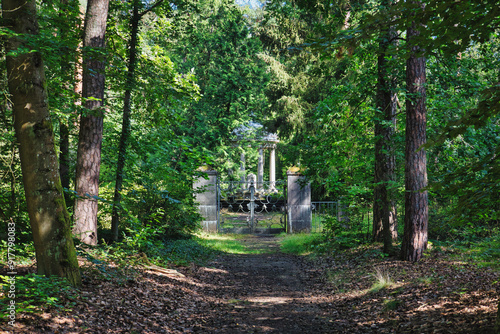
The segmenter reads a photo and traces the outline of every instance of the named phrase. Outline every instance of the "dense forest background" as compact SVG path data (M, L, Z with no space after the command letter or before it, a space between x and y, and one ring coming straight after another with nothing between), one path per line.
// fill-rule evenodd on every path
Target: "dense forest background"
M284 179L289 168L296 167L312 184L313 201L340 201L351 219L325 221L320 241L314 241L314 249L348 249L360 244L384 241L381 257L396 256L416 263L429 245L459 244L462 250L475 243L484 265L498 264L500 253L500 70L500 1L468 1L316 0L312 1L156 0L32 0L19 7L13 0L3 0L0 27L0 234L6 269L11 264L10 254L14 249L18 260L36 257L39 274L65 276L77 287L81 282L76 255L96 259L96 248L118 263L141 255L158 265L172 262L176 252L201 257L189 243L174 251L171 241L195 239L201 223L192 183L203 175L200 166L214 168L223 179L239 180L240 154L245 153L247 171L257 172L259 141L234 142L237 133L245 128L279 135L277 179ZM362 221L356 219L356 213L363 212Z
M235 177L243 148L247 153L247 169L257 169L257 143L234 146L234 130L257 121L266 131L278 134L279 179L291 166L300 166L312 183L314 200L341 200L350 207L363 206L375 210L378 186L384 185L399 222L405 221L405 144L407 107L419 93L409 92L407 62L410 57L425 59L425 81L426 143L428 190L430 240L460 240L472 235L486 237L497 232L500 206L498 157L500 144L499 97L499 6L495 1L458 3L451 1L424 1L420 4L384 1L227 1L110 1L105 46L97 50L83 45L85 2L67 1L37 1L38 34L27 36L22 48L8 51L2 41L0 69L2 93L0 97L0 220L6 237L9 223L15 222L18 240L27 245L32 239L19 156L13 125L13 103L9 92L6 59L27 53L40 52L45 65L46 89L67 208L72 216L75 203L85 195L76 190L80 120L89 113L86 104L96 98L82 98L82 60L91 52L103 62L104 87L102 144L97 194L90 194L90 199L98 204L96 242L117 241L148 228L165 238L187 238L197 230L200 221L191 186L200 166L210 165L224 177ZM387 155L393 172L389 178L377 178L376 162ZM388 119L378 103L384 90L392 94L391 114ZM14 36L8 25L1 25L3 41ZM412 24L418 33L410 39L406 31ZM391 83L381 88L381 79ZM383 138L386 146L377 146Z

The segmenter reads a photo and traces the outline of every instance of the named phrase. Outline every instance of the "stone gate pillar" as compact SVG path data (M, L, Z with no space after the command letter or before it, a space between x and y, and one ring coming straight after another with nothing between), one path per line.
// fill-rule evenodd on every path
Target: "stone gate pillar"
M203 231L211 233L216 233L218 230L217 183L217 171L210 169L204 169L203 172L207 174L208 179L200 177L194 182L193 189L198 191L203 189L204 191L196 193L196 200L199 204L199 211L203 218L202 225Z
M304 184L305 178L296 169L287 170L288 184L288 198L287 202L288 210L287 233L310 232L312 224L311 193L311 187L309 182Z

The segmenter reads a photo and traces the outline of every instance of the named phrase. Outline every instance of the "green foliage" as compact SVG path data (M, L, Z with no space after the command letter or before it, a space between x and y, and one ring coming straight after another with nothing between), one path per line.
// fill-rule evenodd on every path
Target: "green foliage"
M372 223L370 217L367 213L366 208L344 207L341 210L342 214L338 217L325 215L323 221L323 229L322 234L324 239L324 243L323 247L326 249L343 250L353 248L369 241L371 237L369 229Z
M69 283L66 279L53 276L49 277L33 274L19 275L15 276L16 294L15 292L16 312L23 313L35 313L47 308L53 308L61 310L69 311L74 304L78 292ZM10 286L10 282L7 276L0 276L0 287L4 295L0 301L1 310L6 310L7 304L11 301L7 297ZM5 320L8 312L1 312L0 319Z
M126 199L128 209L136 213L140 224L139 229L145 229L149 226L157 231L157 233L163 237L172 239L187 238L198 230L201 217L195 207L191 200L188 204L182 202L171 197L168 191L162 191L155 188L150 189L145 188L136 191L132 191L127 194ZM130 230L129 232L135 233Z
M27 264L31 264L32 260L35 255L34 243L33 240L25 240L26 237L22 237L17 239L13 250L15 257L15 263L22 265ZM7 238L0 240L0 264L7 266L8 254L9 249L8 246ZM31 234L28 235L31 237Z
M473 221L481 225L490 222L498 221L499 203L498 196L489 196L500 191L498 180L500 170L497 157L499 152L500 137L499 116L488 116L472 127L463 118L483 100L482 92L498 80L498 59L494 56L498 51L497 36L488 43L472 45L469 49L461 53L459 59L447 59L429 63L430 76L429 113L429 133L432 140L428 145L429 151L429 162L435 162L429 165L430 184L434 202L434 216L445 224L464 224Z
M172 21L174 29L173 40L163 41L163 43L172 43L170 55L178 65L180 73L194 73L200 88L201 98L187 107L182 115L184 121L175 128L176 133L183 136L190 145L202 149L206 155L214 157L214 166L218 170L227 160L227 153L230 148L233 130L253 119L258 120L266 108L263 92L267 79L265 64L256 56L262 50L259 40L253 35L241 9L231 1L226 0L215 3L208 1L201 1L196 4L197 11L174 11Z
M433 240L431 249L430 250L431 256L439 256L440 253L447 253L451 254L460 260L464 260L468 262L474 263L480 266L491 266L497 268L500 262L500 232L497 226L480 226L471 223L462 227L454 227L449 228L449 233L445 241L437 240Z
M399 106L395 131L396 179L391 186L396 190L397 207L403 207L404 129L405 119L404 64L408 47L404 32L416 14L422 23L420 37L413 39L427 51L428 161L430 188L430 237L462 243L476 243L478 238L493 238L491 232L499 222L500 136L498 71L499 65L498 0L488 0L481 3L427 0L422 8L411 2L398 2L389 8L373 1L268 1L263 8L255 11L239 8L232 0L164 2L142 18L140 29L136 84L132 97L131 133L125 168L122 207L123 240L112 249L116 257L142 252L159 263L170 257L177 261L202 255L219 241L181 240L177 243L169 239L187 239L198 231L200 218L192 194L192 183L199 165L214 165L223 176L238 168L240 148L233 148L233 130L252 121L263 121L266 131L278 132L280 139L278 153L282 168L299 164L313 183L313 196L319 199L341 199L349 205L349 222L330 217L325 221L324 244L316 244L317 240L305 240L295 251L300 252L328 248L347 249L365 242L370 226L366 213L373 200L374 139L376 66L380 32L392 25L398 32L398 47L391 50L390 71L396 74ZM47 66L49 101L57 136L60 130L59 123L68 125L70 133L70 177L74 179L78 99L75 88L82 24L79 14L79 1L39 2L40 35L29 40L29 48L18 52L41 51ZM131 1L111 2L107 50L98 52L108 60L105 129L102 149L101 184L99 220L103 231L109 229L109 215L121 127L122 93L125 89ZM16 224L16 239L30 249L31 237L19 162L12 125L12 115L5 75L5 53L0 53L0 134L0 222L4 225L12 219ZM247 170L255 169L258 144L249 141L247 151ZM494 247L483 252L495 256ZM146 11L152 2L141 2ZM0 34L9 34L2 26ZM176 250L185 255L174 256ZM29 253L21 248L15 251Z
M150 226L160 232L156 238L187 238L198 229L199 215L196 211L192 196L192 181L197 167L207 162L201 150L190 145L182 134L176 133L175 129L181 126L186 121L182 115L185 108L199 98L199 88L192 73L181 73L171 60L164 43L159 41L158 36L171 34L171 25L160 7L155 7L156 13L151 13L143 17L140 30L135 85L132 95L131 133L125 158L124 183L122 193L123 198L120 204L123 218L120 226L126 231L125 238L134 237L136 233L141 233ZM130 13L121 6L128 7L131 3L115 3L112 9L116 14L108 26L112 36L114 51L109 71L113 91L121 91L125 90L126 47L124 41L129 39L129 26L121 24L119 18ZM105 133L103 143L103 152L114 152L118 146L119 133L121 129L121 114L111 113L105 126ZM117 156L113 154L104 155L101 176L106 187L113 186ZM123 109L122 102L118 100L111 103L114 109L119 110ZM101 191L111 193L108 187ZM104 222L102 226L107 228L108 222Z
M431 140L428 146L429 180L433 184L431 196L431 213L437 224L472 220L478 224L498 220L498 196L491 195L498 193L498 121L497 112L498 51L497 32L493 29L494 25L481 19L496 14L495 1L488 2L483 12L479 12L477 5L429 1L422 8L413 3L400 2L390 8L374 3L363 5L356 3L344 11L353 15L342 28L342 14L336 11L342 8L327 9L318 1L313 4L273 2L271 16L304 22L322 12L317 26L303 34L303 39L289 48L284 61L277 65L274 77L284 82L300 75L290 75L284 64L295 64L310 50L318 52L321 62L310 56L306 71L295 65L302 73L313 74L315 79L324 76L328 77L328 87L333 87L318 100L300 112L300 129L289 118L284 123L278 116L274 119L285 124L295 137L286 144L293 147L286 158L294 164L299 162L307 167L307 174L316 185L315 196L346 197L349 202L360 203L372 201L373 183L373 120L377 117L373 112L376 76L375 67L380 32L392 25L398 31L399 47L391 50L397 53L390 64L390 71L395 74L399 83L397 87L400 108L405 104L405 93L401 88L404 82L404 62L407 58L404 32L416 15L429 21L422 25L421 37L415 41L428 52L428 133ZM404 112L398 112L395 143L397 173L393 188L397 189L395 201L401 206L403 197L404 135ZM278 101L292 85L281 85L269 99ZM338 22L338 26L330 23L330 33L320 29L323 22ZM450 32L444 37L440 32L440 28ZM451 13L463 13L447 20ZM312 81L303 79L302 88ZM296 112L289 109L284 114L290 115ZM329 69L321 69L324 64L330 64ZM295 93L295 101L302 95ZM464 15L466 8L472 10Z

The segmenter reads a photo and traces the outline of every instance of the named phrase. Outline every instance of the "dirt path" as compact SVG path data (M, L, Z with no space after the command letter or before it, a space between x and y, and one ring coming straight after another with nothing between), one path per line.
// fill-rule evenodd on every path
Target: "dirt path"
M83 285L75 299L67 300L68 309L48 307L41 313L25 313L17 315L15 328L9 328L0 321L0 333L64 333L149 334L164 333L173 334L196 333L298 333L302 334L345 333L491 333L496 318L500 273L496 270L484 268L446 258L444 254L429 256L414 264L395 259L380 259L375 246L366 246L350 253L346 251L331 255L313 264L301 257L280 253L277 238L250 236L239 240L250 248L268 251L257 255L223 255L208 265L177 268L181 273L170 270L141 270L133 277L115 276L111 270L105 280L100 272L86 266ZM369 292L375 280L374 272L386 273L394 283L385 288Z
M196 331L214 333L323 333L328 332L328 320L322 317L322 305L328 305L327 298L314 295L314 272L304 263L300 257L280 253L277 241L274 237L253 236L240 240L250 248L264 250L268 253L253 255L225 255L206 268L200 268L193 278L213 284L202 289L204 295L212 299L212 304L216 307L211 310L203 310L209 313L203 315L204 323L192 328Z

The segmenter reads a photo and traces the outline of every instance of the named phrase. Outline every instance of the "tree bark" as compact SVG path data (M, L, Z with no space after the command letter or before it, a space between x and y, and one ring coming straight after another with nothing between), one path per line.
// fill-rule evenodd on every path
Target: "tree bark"
M7 57L7 67L9 90L12 97L14 116L14 126L19 146L22 173L28 211L35 247L38 273L44 275L56 275L68 278L73 285L81 285L81 279L70 227L70 219L65 203L60 178L52 125L47 104L47 95L43 60L39 52L30 52ZM38 34L38 23L36 19L36 2L32 0L21 2L13 0L2 0L3 17L8 27L16 33L21 35L9 37L6 44L6 51L14 51L21 47L27 47L24 39Z
M499 300L497 308L497 314L494 329L493 333L498 334L500 334L500 300Z
M106 23L108 12L109 0L88 0L84 29L83 58L83 78L82 97L85 111L81 116L79 138L77 154L76 179L76 187L77 197L75 205L75 221L74 232L83 243L97 245L97 219L98 203L97 198L99 191L99 178L101 159L101 148L103 131L105 76L105 55L104 57Z
M129 50L128 69L126 79L126 86L124 96L123 118L122 125L122 130L120 138L117 163L116 178L112 214L112 223L111 227L113 240L117 241L119 237L119 211L122 197L121 194L123 183L123 175L125 164L125 159L128 141L130 134L131 100L132 91L134 87L136 63L137 43L138 28L141 17L139 14L139 4L137 0L134 0L133 9L133 13L131 19L131 30L129 46Z
M384 242L384 253L391 253L394 241L396 241L398 236L397 229L397 216L394 198L393 184L395 180L395 159L393 138L395 125L395 116L397 109L397 103L395 91L395 77L388 72L388 49L395 34L390 28L381 33L380 50L378 57L378 71L377 94L376 98L377 110L375 118L375 179L373 219L373 240Z
M417 54L421 51L417 46L412 46L412 53L407 62L406 77L408 94L406 104L406 124L405 173L405 216L404 235L402 245L402 259L415 262L421 258L427 246L428 212L428 192L423 190L427 185L426 151L420 148L426 141L426 58ZM412 38L418 34L414 24L406 33L410 44Z
M59 120L59 152L60 150L59 158L61 182L63 189L69 189L71 180L70 173L70 121L63 118ZM66 46L61 58L61 71L62 75L65 79L65 89L70 90L72 85L74 85L74 78L72 74L74 73L75 69L72 65L76 52L76 48L72 49ZM63 20L63 18L71 14L68 9L68 5L72 2L72 5L79 4L73 0L61 0L60 4L61 9L59 13L59 19ZM61 39L63 40L67 39L69 29L63 26L59 29L58 33ZM72 206L70 203L72 200L68 193L65 192L65 199L68 207ZM73 104L67 98L64 104L65 109L70 109ZM80 30L80 24L76 27ZM64 95L60 97L64 99Z
M60 172L61 182L63 189L69 189L70 185L70 180L69 169L70 171L69 162L69 128L65 120L61 120L59 123L59 131L60 137L59 146L60 152L59 156ZM66 194L65 197L66 203L69 203L70 199Z

